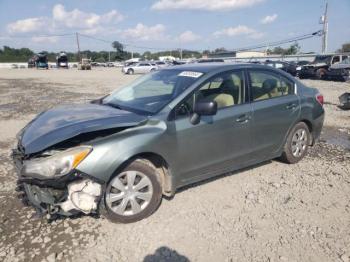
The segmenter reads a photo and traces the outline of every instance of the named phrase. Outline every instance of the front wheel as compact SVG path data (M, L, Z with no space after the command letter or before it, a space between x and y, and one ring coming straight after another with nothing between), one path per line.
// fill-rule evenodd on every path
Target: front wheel
M316 73L316 78L319 80L323 80L327 77L326 76L327 71L323 68L321 68L317 70Z
M127 74L131 75L134 74L134 70L132 69L128 69L127 72Z
M310 142L311 137L308 126L303 122L300 122L294 126L287 138L286 145L285 143L283 154L282 152L281 159L282 161L290 164L295 163L296 163L302 159L307 153Z
M107 218L113 222L128 223L135 222L150 216L159 207L162 197L162 192L160 180L155 167L147 160L139 159L134 161L112 179L109 183L106 189L104 200Z

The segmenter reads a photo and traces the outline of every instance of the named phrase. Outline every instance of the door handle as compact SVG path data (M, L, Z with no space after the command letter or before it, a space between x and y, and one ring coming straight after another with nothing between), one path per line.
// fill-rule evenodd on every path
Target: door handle
M298 106L296 104L292 103L293 104L288 104L286 107L286 109L290 110L288 109L294 109Z
M252 118L248 115L244 115L246 114L242 115L237 118L236 117L236 122L241 123L245 123L247 122Z

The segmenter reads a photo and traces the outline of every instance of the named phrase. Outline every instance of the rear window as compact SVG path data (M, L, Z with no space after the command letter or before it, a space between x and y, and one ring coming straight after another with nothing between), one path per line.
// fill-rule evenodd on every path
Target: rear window
M294 94L294 83L286 78L277 74L271 72L263 71L250 71L249 74L250 79L251 95L252 101L256 101L274 98L283 96L291 94Z

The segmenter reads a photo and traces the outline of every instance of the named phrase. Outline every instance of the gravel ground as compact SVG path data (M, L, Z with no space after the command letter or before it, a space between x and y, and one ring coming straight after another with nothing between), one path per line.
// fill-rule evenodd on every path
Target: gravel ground
M103 218L84 217L57 220L49 224L44 220L32 220L32 208L22 207L14 191L16 178L9 154L15 142L15 134L39 112L55 105L65 103L81 103L101 96L138 76L123 76L118 69L97 69L90 71L64 70L11 70L1 69L0 75L0 261L225 261L350 261L350 111L343 111L337 107L339 95L350 90L350 83L304 80L307 85L318 88L324 94L326 115L325 125L320 142L312 148L304 160L294 165L287 165L274 160L179 190L173 199L163 199L162 204L156 213L147 219L131 224L114 224Z

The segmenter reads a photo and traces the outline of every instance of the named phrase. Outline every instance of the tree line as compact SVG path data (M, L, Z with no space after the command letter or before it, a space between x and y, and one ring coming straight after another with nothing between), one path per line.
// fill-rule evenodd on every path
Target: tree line
M181 49L154 52L146 51L142 53L126 51L124 45L117 41L112 42L113 51L96 51L84 50L80 52L80 58L84 57L89 58L96 62L123 61L132 58L140 58L143 60L157 60L161 56L167 56L182 57L183 59L194 58L199 58L203 56L228 51L224 48L219 48L212 50L197 51L187 50L179 50ZM8 46L3 46L0 50L0 62L26 62L35 55L35 52L28 48L12 48ZM267 49L267 54L290 55L300 53L300 46L296 43L287 48L277 47L271 49ZM68 61L73 62L79 62L79 56L77 52L65 52L68 57ZM46 51L41 51L47 54L49 62L55 62L58 53ZM350 52L350 42L342 45L338 52Z

